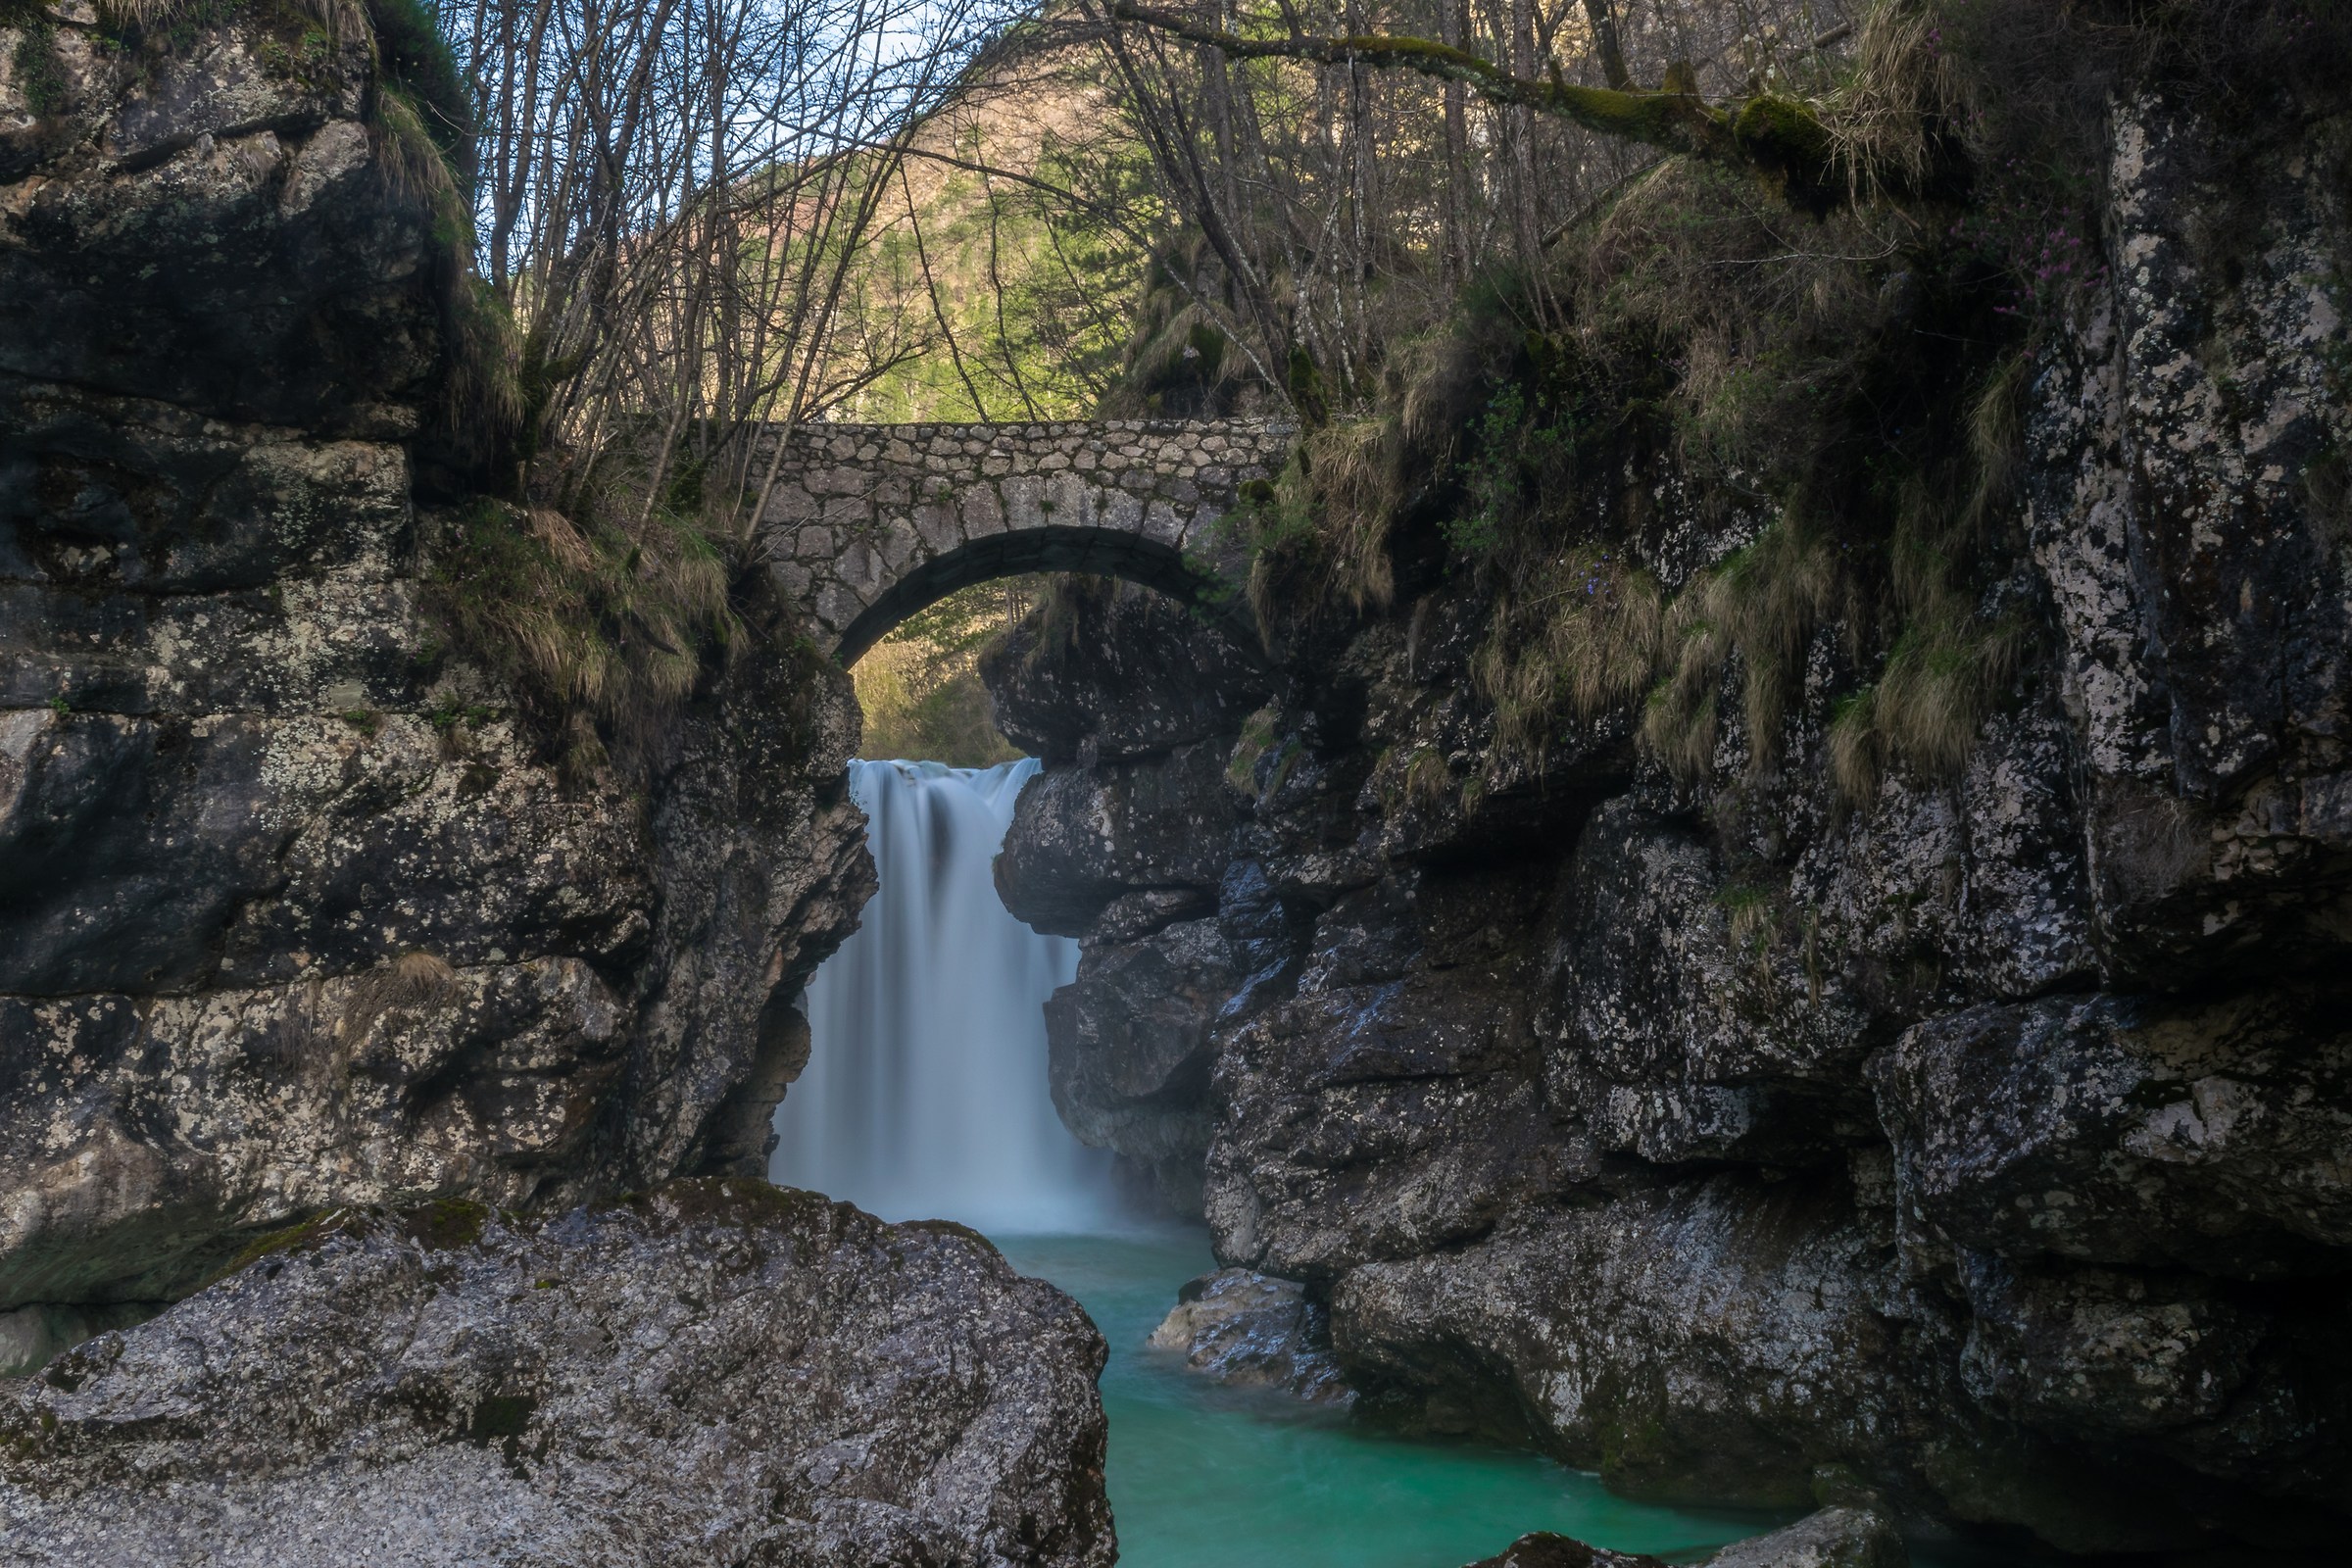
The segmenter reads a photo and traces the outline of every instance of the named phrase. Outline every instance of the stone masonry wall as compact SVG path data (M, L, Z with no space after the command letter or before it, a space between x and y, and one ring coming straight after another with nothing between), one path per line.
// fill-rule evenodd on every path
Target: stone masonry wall
M1268 476L1284 461L1295 433L1288 424L1234 418L1220 421L1136 420L1025 424L824 424L792 428L760 520L767 551L786 596L805 607L825 643L851 660L904 616L952 588L1013 570L1084 570L1123 577L1191 597L1223 566L1213 532L1248 481ZM763 476L776 459L773 432L763 442L753 471Z

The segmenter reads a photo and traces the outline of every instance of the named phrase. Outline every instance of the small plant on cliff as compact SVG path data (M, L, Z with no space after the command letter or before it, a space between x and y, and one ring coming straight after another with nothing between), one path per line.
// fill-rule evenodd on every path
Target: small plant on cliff
M13 73L26 108L37 118L49 118L65 108L71 83L55 50L55 29L43 6L11 0L0 8L0 27L14 27L18 34L11 57Z

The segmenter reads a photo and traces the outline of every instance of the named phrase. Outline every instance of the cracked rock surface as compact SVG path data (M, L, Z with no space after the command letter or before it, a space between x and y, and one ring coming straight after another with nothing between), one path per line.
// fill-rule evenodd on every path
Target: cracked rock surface
M1270 672L1231 669L1136 612L1086 611L1111 645L1096 679L1033 652L985 671L1002 711L1047 744L1047 769L1020 803L997 875L1016 913L1085 944L1077 980L1051 1004L1054 1090L1068 1124L1211 1231L1230 1293L1282 1291L1328 1312L1331 1348L1361 1408L1424 1429L1524 1441L1645 1498L1799 1506L1823 1465L1848 1467L1907 1525L2013 1531L2079 1554L2228 1550L2336 1555L2352 1524L2352 1367L2336 1343L2352 1302L2352 1081L2345 1058L2352 945L2352 562L2342 511L2352 123L2334 98L2255 136L2161 90L2127 91L2109 106L2101 270L2024 367L2018 476L1984 590L2033 645L1948 771L1887 766L1840 794L1830 755L1848 631L1832 612L1793 655L1781 735L1752 735L1735 671L1716 694L1711 748L1678 776L1635 743L1642 697L1558 721L1538 760L1504 747L1476 662L1495 606L1434 534L1444 496L1395 518L1392 607L1298 613ZM1772 519L1695 490L1672 454L1627 450L1616 479L1581 479L1562 541L1618 554L1673 594L1751 542ZM1220 1368L1218 1326L1187 1302L1183 1345ZM1156 662L1183 691L1142 701L1133 672ZM1044 615L1016 640L1051 651Z
M87 1567L195 1561L244 1568L343 1563L596 1567L685 1559L778 1568L1105 1568L1115 1555L1102 1479L1105 1429L1094 1384L1106 1348L1082 1309L1049 1286L1017 1276L987 1243L953 1226L886 1225L847 1205L751 1180L677 1182L621 1205L524 1223L459 1201L390 1215L339 1210L245 1269L140 1327L99 1336L0 1396L0 1554L13 1563Z

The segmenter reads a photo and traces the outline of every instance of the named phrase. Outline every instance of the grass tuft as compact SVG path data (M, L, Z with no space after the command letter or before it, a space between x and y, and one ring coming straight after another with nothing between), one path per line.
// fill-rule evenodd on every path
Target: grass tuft
M479 652L496 672L522 693L566 776L576 780L601 770L612 758L632 765L653 760L678 713L707 674L723 666L744 634L727 593L732 574L724 548L700 521L656 508L639 534L595 521L585 525L547 507L527 509L483 500L462 513L432 574L433 602L457 642Z

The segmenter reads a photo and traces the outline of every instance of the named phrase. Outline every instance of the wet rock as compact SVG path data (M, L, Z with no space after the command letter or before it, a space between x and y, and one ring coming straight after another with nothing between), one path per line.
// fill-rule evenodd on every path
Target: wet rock
M1201 1169L1211 1125L1207 1107L1212 1025L1240 977L1231 948L1215 920L1191 920L1165 926L1135 942L1088 942L1074 983L1057 991L1045 1006L1050 1077L1056 1111L1083 1144L1111 1149L1145 1171L1160 1201L1178 1214L1200 1214Z
M1465 1568L1663 1568L1662 1560L1651 1556L1608 1551L1555 1533L1534 1533L1521 1538L1500 1553Z
M1883 1515L1865 1508L1836 1507L1822 1510L1788 1528L1734 1544L1701 1560L1696 1568L1907 1568L1910 1558L1899 1534ZM1552 1533L1525 1536L1504 1552L1467 1568L1664 1568L1661 1558L1606 1551Z
M1580 1208L1524 1214L1468 1248L1352 1269L1332 1290L1334 1343L1346 1367L1460 1409L1463 1427L1534 1437L1570 1463L1598 1469L1612 1484L1642 1495L1786 1506L1809 1499L1813 1465L1839 1457L1868 1472L1885 1464L1891 1439L1906 1427L1908 1392L1895 1372L1896 1330L1881 1316L1871 1249L1833 1183L1767 1183L1726 1174Z
M1704 1560L1704 1568L1907 1568L1910 1557L1898 1532L1885 1516L1864 1508L1829 1507L1782 1530L1729 1545Z
M1189 1370L1223 1385L1240 1388L1278 1388L1307 1401L1346 1404L1353 1399L1329 1350L1328 1313L1308 1299L1301 1285L1240 1269L1228 1269L1189 1282L1149 1342L1153 1349L1182 1353Z
M1049 1286L1019 1278L986 1243L949 1226L887 1226L847 1206L755 1183L703 1181L541 1224L516 1223L464 1203L380 1218L346 1210L142 1327L103 1335L7 1391L0 1406L0 1549L14 1560L99 1563L194 1560L226 1564L635 1562L651 1542L691 1542L715 1560L868 1568L875 1564L1107 1565L1114 1553L1102 1479L1104 1428L1094 1385L1105 1348L1082 1310Z

